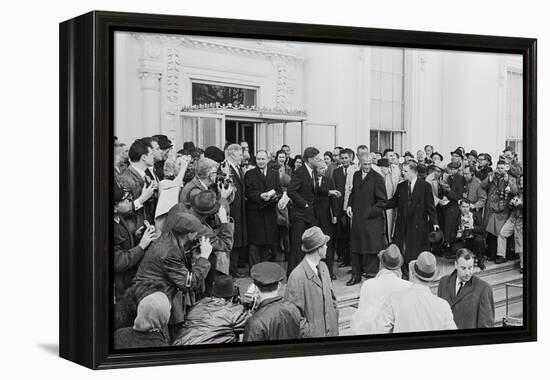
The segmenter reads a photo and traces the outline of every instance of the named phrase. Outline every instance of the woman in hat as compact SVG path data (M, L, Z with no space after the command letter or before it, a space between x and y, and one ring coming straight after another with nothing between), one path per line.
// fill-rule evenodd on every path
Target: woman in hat
M169 346L169 335L167 330L167 326L170 315L171 304L166 295L162 292L155 292L143 298L140 302L137 308L137 314L132 327L126 327L116 330L114 334L114 349L140 348L159 347Z

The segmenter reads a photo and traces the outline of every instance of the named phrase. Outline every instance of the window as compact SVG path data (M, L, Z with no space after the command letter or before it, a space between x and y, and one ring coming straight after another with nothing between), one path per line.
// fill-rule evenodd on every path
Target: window
M396 151L401 154L403 141L402 142L403 132L401 131L390 131L372 130L371 128L370 135L370 152L378 152L382 153L385 149L390 148Z
M192 85L192 104L214 103L218 102L222 104L231 104L234 106L244 105L245 107L250 106L256 106L256 89L243 88L193 82Z
M402 151L402 135L404 132L403 109L404 67L404 49L388 48L371 48L371 83L370 100L371 104L370 120L371 140L370 144L371 151L382 151L387 148L395 149L398 153Z
M523 96L522 92L523 88L523 77L521 71L514 70L510 68L507 70L506 107L506 146L511 146L517 154L519 161L523 161L523 122Z

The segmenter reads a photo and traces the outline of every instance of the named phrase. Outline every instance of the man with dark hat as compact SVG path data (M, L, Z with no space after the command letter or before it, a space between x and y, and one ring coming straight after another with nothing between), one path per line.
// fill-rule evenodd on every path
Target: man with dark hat
M262 262L253 266L251 270L251 276L257 289L257 307L255 312L248 320L245 326L243 341L247 342L252 341L269 341L295 339L307 336L307 323L301 318L299 309L293 304L284 300L278 293L281 286L281 282L285 277L284 271L278 264L270 262Z
M357 310L351 321L351 328L354 334L362 335L372 333L374 320L386 298L391 294L397 291L408 289L412 284L408 281L401 279L401 267L403 263L403 258L397 245L391 243L387 248L379 252L378 256L380 263L379 271L375 278L369 279L362 284L360 294L359 305Z
M478 162L477 169L475 173L476 177L480 179L482 182L486 177L487 179L488 174L493 171L492 166L492 156L486 153L480 153L478 156Z
M303 233L301 249L305 253L305 257L289 276L286 291L285 298L297 306L301 314L309 323L311 337L339 336L338 323L338 312L336 300L329 271L322 259L326 258L327 244L330 238L322 232L320 228L315 226L308 229Z
M374 323L374 333L389 333L450 330L457 328L453 318L453 314L447 301L432 294L430 287L432 283L438 279L438 271L436 259L432 253L425 251L420 254L417 259L409 263L410 280L413 284L408 289L395 292L387 297Z
M490 260L495 260L495 263L499 264L506 261L506 257L496 256L497 250L497 239L510 214L510 207L509 203L518 192L518 188L516 178L508 174L508 166L505 161L499 160L497 164L495 172L490 172L486 179L482 181L481 185L483 189L487 191L487 201L484 214L484 224L487 234L487 255Z
M463 147L461 150L461 147L458 147L458 148L451 152L451 162L458 163L459 165L458 172L461 173L463 165L464 156L464 152Z
M150 225L146 229L145 226L136 231L135 235L140 238L139 242L136 246L134 234L130 230L124 221L124 217L132 212L132 198L130 193L123 190L115 181L113 194L114 208L113 240L114 246L114 271L115 303L123 298L123 295L130 286L139 264L149 244L156 239L155 232L155 227Z
M234 343L238 341L239 331L244 328L245 323L251 314L240 304L233 302L233 299L237 293L236 286L231 276L227 275L221 275L216 278L214 282L211 297L207 297L202 299L190 309L186 316L185 322L181 333L174 341L173 346L203 344L228 343Z
M475 166L475 164L477 161L478 157L478 153L477 151L472 149L469 153L466 154L467 162L468 160L468 165L473 166Z
M443 158L443 156L438 152L433 152L431 156L432 163L438 167L444 169Z
M464 177L459 173L460 165L457 160L453 160L447 165L448 171L448 175L445 182L441 184L441 192L448 202L443 209L444 218L443 231L447 248L450 248L450 243L454 240L458 227L458 223L460 212L458 204L459 200L462 199L464 191ZM446 254L452 258L452 253L448 250ZM457 150L455 153L456 156L461 151Z
M151 137L158 143L158 147L160 150L160 159L155 161L154 166L154 171L159 180L164 179L164 165L167 159L168 159L168 155L173 145L166 135L159 134Z

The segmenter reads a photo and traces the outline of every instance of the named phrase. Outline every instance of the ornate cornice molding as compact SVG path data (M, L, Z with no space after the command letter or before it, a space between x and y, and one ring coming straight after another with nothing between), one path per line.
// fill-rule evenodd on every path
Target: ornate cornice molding
M231 44L227 44L201 38L185 36L169 35L145 33L137 33L133 32L129 34L137 40L146 42L157 41L164 43L168 42L175 43L188 47L201 48L211 50L224 51L230 53L239 55L263 57L269 59L277 59L296 62L303 62L305 59L296 55L270 50L245 47Z

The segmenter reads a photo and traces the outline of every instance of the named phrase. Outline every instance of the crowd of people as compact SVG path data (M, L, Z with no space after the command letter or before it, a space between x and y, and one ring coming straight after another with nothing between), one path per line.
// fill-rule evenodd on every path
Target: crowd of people
M202 149L188 141L176 152L171 141L163 134L136 140L129 146L114 139L113 258L114 348L126 348L338 336L338 310L332 281L336 279L336 268L351 266L347 287L362 283L358 310L352 320L352 330L358 334L491 327L494 323L494 305L491 286L473 275L475 265L484 271L487 259L499 264L517 255L523 271L523 176L520 161L512 148L507 146L493 168L492 155L458 147L446 158L429 145L415 154L406 152L403 156L391 149L373 153L363 144L354 149L339 147L323 153L314 147L307 147L301 155L292 156L288 144L275 152L260 150L251 153L246 142ZM441 279L437 296L430 293L429 284L439 279L435 255L454 260L455 271ZM242 295L235 283L235 278L250 277L253 282Z

